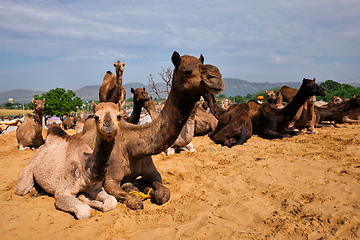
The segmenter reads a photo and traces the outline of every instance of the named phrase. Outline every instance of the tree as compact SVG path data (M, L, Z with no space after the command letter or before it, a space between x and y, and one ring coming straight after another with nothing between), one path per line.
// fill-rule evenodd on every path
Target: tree
M171 89L173 74L174 69L173 67L163 68L162 66L162 69L160 73L158 73L161 77L164 83L165 81L166 85L166 89L164 90L160 89L154 80L152 75L151 73L148 77L149 83L149 92L151 95L154 94L160 99L163 100L160 95L161 93L165 93L169 94Z
M355 87L348 84L342 84L332 80L327 80L324 82L320 83L320 86L325 88L326 92L327 92L326 96L322 98L324 101L329 102L333 96L337 96L343 99L347 99L346 98L350 99L352 98L359 93L360 93L360 88L355 88Z
M54 115L62 118L63 114L68 115L72 112L77 110L82 105L82 101L80 97L77 97L75 93L71 90L67 90L60 88L55 88L57 89L52 89L48 92L44 93L40 96L38 95L34 95L34 100L40 100L45 99L45 106L43 114L46 116L52 116ZM33 103L31 102L28 106L33 108Z

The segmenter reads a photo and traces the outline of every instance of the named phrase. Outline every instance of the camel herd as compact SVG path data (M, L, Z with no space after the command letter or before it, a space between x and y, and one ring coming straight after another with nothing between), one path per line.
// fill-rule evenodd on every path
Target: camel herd
M60 126L53 124L49 126L46 141L42 137L41 122L45 99L33 101L35 106L35 124L31 116L26 116L24 122L18 128L16 133L19 150L27 148L38 148L20 175L14 192L19 195L26 195L36 183L55 198L56 208L72 213L79 219L91 217L91 207L103 211L109 211L116 207L117 202L121 202L131 209L143 209L143 202L138 193L148 194L152 202L159 205L166 203L170 198L170 190L163 184L161 176L153 163L152 156L164 152L169 156L178 150L196 151L192 144L193 137L208 135L215 143L230 147L243 144L254 134L270 139L288 137L301 133L299 129L308 128L308 133L316 133L315 127L323 121L333 121L360 122L359 117L360 94L353 99L323 107L315 107L315 96L325 96L325 90L316 83L314 79L304 79L299 90L284 87L276 93L266 92L267 102L262 104L252 100L247 103L232 104L225 108L218 106L214 96L224 90L225 86L220 71L216 66L205 64L203 55L198 58L186 55L181 56L175 51L171 58L174 68L171 90L159 113L155 107L155 103L144 88L132 89L134 108L129 117L124 109L126 93L122 85L122 79L125 63L118 61L114 64L116 75L108 71L99 90L99 104L91 103L94 115L83 121L77 121L77 133L73 136L68 135ZM138 124L142 108L146 109L153 120L145 124ZM282 101L288 101L287 105L283 107Z

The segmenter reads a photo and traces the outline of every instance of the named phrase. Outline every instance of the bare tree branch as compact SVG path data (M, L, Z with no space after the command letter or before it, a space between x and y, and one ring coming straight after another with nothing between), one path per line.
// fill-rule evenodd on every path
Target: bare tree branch
M161 90L156 84L151 73L148 77L149 83L149 93L156 94L159 99L164 100L160 96L161 93L165 93L169 94L170 93L173 75L173 67L163 68L162 66L162 69L160 73L158 73L161 77L161 78L166 85L166 89L165 90Z

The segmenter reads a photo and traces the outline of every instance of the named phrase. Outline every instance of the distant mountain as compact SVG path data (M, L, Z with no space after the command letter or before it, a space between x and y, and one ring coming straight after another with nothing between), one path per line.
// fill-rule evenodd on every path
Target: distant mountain
M301 85L301 81L297 82L288 82L268 83L270 82L260 83L250 82L239 79L229 78L224 78L225 86L225 90L221 93L226 95L227 97L239 95L244 96L248 94L253 94L257 92L283 86L286 85L290 87L298 89ZM0 104L7 102L9 98L13 98L13 102L30 102L35 94L40 95L45 92L39 91L34 91L21 89L11 90L13 91L0 92ZM77 90L73 90L76 94L78 96L84 101L98 100L99 94L98 96L100 85L93 85L91 86L85 86ZM131 88L145 88L149 92L149 85L145 85L137 82L123 84L127 94L125 98L130 98L134 96L131 92ZM167 87L165 83L158 83L157 86L163 90ZM356 87L360 87L360 83L350 83L348 84ZM166 94L162 94L161 97L166 99ZM155 98L156 96L152 96Z

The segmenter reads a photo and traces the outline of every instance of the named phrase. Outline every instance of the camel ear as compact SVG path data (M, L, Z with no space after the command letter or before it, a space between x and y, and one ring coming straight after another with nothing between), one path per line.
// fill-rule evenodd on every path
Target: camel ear
M202 54L201 54L199 59L202 63L203 65L204 61L204 58Z
M114 63L114 67L116 67L116 65L118 64Z
M32 103L35 104L35 100L33 99L32 98Z
M94 101L92 101L91 108L95 114L95 109L97 105L96 104Z
M145 87L143 87L144 92L145 91Z
M45 98L44 97L42 101L43 101L44 104L45 102Z
M313 80L315 83L315 78Z
M175 68L178 68L181 62L181 60L180 56L178 52L174 51L172 57L172 63L174 64Z
M306 79L304 77L303 79L303 83L304 83Z
M131 93L135 94L135 91L132 87L131 89Z

